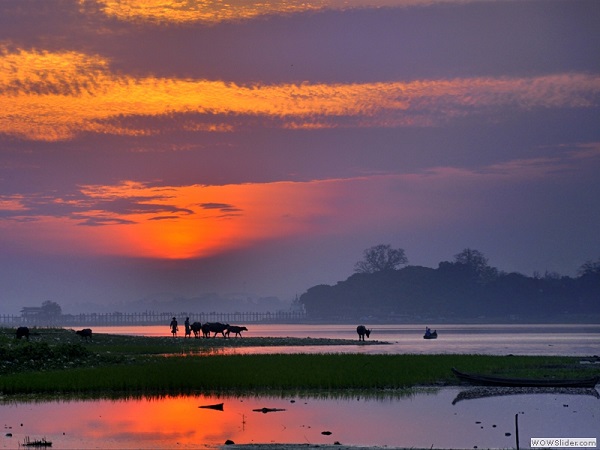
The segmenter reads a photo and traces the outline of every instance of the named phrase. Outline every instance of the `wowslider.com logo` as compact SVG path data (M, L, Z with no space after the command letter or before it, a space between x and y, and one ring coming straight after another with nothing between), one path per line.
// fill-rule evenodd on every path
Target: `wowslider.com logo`
M596 448L596 438L530 438L530 444L531 448Z

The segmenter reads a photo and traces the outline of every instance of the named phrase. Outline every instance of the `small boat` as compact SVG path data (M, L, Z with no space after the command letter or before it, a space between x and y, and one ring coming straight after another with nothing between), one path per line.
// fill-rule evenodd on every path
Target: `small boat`
M425 339L437 339L438 335L437 334L437 330L434 331L429 333L425 333L423 337Z
M224 410L224 403L218 403L220 404L203 405L198 407L201 408L206 409L210 409L222 411Z
M593 388L600 380L599 376L581 379L534 379L510 378L464 373L452 368L452 372L459 378L472 384L492 386L527 387L565 387L588 388Z

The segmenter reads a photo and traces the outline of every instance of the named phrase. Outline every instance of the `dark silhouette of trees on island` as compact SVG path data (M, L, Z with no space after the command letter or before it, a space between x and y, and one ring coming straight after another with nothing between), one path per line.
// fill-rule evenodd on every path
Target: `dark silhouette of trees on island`
M467 248L455 255L453 261L441 261L436 269L419 266L398 267L409 262L403 249L394 249L389 245L378 245L364 251L364 258L355 265L355 273L345 280L333 285L319 285L309 288L300 298L309 318L348 321L369 318L388 321L443 320L518 321L523 322L600 321L600 258L596 261L587 261L580 267L576 278L546 272L543 276L536 274L530 277L515 272L507 273L490 266L487 259L481 251Z
M365 250L363 256L364 259L356 263L355 268L355 272L360 273L372 273L389 270L396 270L399 265L407 264L408 260L403 249L394 249L389 245L380 244Z
M62 312L62 308L58 303L51 301L44 301L41 306L41 313L50 319L55 319L61 316Z
M596 275L600 274L600 257L597 261L593 261L591 260L587 261L579 268L578 273L579 276Z

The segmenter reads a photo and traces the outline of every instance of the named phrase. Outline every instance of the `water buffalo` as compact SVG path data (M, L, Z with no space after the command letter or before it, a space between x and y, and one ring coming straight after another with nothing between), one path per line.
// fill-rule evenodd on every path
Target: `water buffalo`
M78 335L83 339L88 340L88 338L91 339L92 335L92 329L88 328L80 330L74 332Z
M228 324L224 324L217 322L212 323L206 323L202 324L202 332L204 337L210 337L210 333L212 332L214 333L213 337L216 337L217 333L221 333L223 337L227 337L225 334L229 326Z
M195 338L199 338L199 335L202 330L202 326L200 322L193 322L190 327L192 332L194 333Z
M364 325L359 325L356 330L359 336L359 341L364 341L365 339L365 334L367 338L368 336L369 338L371 330L366 328Z
M29 339L30 332L28 327L22 326L23 327L18 327L16 331L16 339L20 339L23 337L25 337L28 341Z
M235 326L229 325L226 334L229 338L230 333L233 332L235 337L236 336L242 337L241 332L244 331L248 331L248 329L244 326Z

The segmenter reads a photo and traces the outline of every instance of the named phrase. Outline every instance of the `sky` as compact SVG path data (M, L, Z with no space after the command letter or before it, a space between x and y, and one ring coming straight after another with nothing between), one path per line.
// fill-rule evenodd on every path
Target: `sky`
M346 280L367 248L383 243L405 250L410 264L435 268L467 247L481 251L493 267L530 276L552 272L573 277L584 262L600 258L600 2L593 0L320 0L307 2L256 0L1 0L0 9L0 314L18 313L22 307L57 301L66 313L156 298L190 298L213 292L223 295L274 296L289 302L312 286Z

